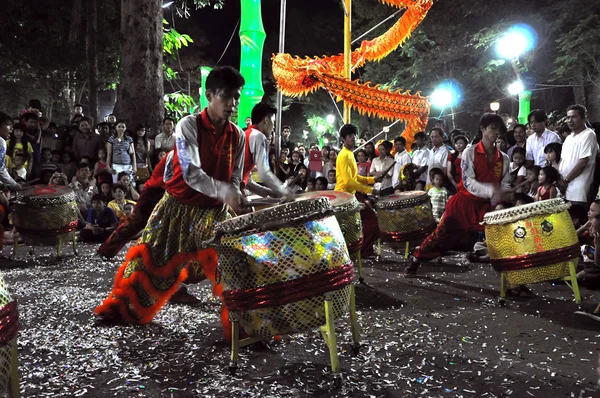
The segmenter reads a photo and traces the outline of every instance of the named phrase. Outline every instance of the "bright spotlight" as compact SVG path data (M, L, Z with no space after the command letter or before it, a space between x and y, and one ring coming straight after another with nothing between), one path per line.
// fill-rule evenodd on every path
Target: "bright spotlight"
M331 114L327 115L326 119L327 123L332 124L335 122L335 116Z
M523 82L519 81L515 81L508 86L508 91L510 95L517 95L525 91L525 88Z
M530 26L525 24L520 24L512 27L498 39L496 46L497 54L503 58L512 60L517 58L521 55L535 48L538 39L536 31Z
M174 2L175 1L172 1L168 2L162 5L162 8L167 8L171 6Z
M497 102L494 102L490 103L490 108L493 112L497 112L500 108L500 103L496 101Z
M433 106L442 109L449 108L455 105L460 102L461 96L461 92L459 86L455 82L447 81L440 84L431 95L430 100Z

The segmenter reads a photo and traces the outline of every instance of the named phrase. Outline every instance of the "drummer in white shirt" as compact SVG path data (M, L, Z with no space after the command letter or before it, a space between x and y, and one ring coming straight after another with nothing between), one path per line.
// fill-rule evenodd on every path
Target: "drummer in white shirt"
M419 132L414 135L415 142L413 143L412 156L412 162L415 166L413 173L416 179L416 185L415 190L419 190L424 191L427 178L427 164L429 157L430 150L426 146L427 135L423 132Z
M447 173L447 165L449 154L448 148L443 141L444 135L443 130L435 126L430 132L430 137L432 144L432 148L430 149L427 164L427 170L430 170L434 168L438 168L442 170L444 177ZM428 171L426 175L426 187L430 184L431 179Z
M393 189L395 190L400 188L401 177L400 174L403 167L407 164L411 163L412 161L410 154L406 150L406 139L403 137L397 137L394 141L394 146L396 150L396 153L394 157L395 162L396 162L393 170L392 183Z
M531 112L528 116L528 121L534 133L527 138L526 145L526 166L534 165L537 166L544 167L546 163L546 159L544 150L547 145L554 142L562 143L560 136L556 133L547 129L547 124L548 118L546 112L538 109Z
M381 197L382 196L388 195L393 193L392 181L393 171L388 169L394 164L394 159L389 155L391 151L392 147L391 143L388 141L384 141L378 146L379 156L372 161L369 175L375 177L379 177L383 176L383 180L378 187L375 183L375 189L379 189Z

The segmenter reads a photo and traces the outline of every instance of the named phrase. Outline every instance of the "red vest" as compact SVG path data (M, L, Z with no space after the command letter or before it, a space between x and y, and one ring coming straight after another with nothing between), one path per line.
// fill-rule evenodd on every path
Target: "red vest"
M197 136L201 166L202 170L209 176L217 180L231 183L231 178L233 173L235 158L239 148L240 132L231 122L227 122L223 134L218 135L210 120L205 109L196 117L197 129ZM214 207L221 206L222 202L207 196L189 187L184 180L176 144L174 149L173 160L173 177L165 183L167 192L181 202L199 207Z
M476 180L483 183L491 183L500 186L503 176L504 164L504 159L500 151L496 149L492 166L490 166L486 152L482 142L480 141L476 146L474 150L474 162L473 166ZM480 198L472 194L465 189L461 178L461 180L458 186L458 193L460 193L471 198L482 201L489 201L489 199Z

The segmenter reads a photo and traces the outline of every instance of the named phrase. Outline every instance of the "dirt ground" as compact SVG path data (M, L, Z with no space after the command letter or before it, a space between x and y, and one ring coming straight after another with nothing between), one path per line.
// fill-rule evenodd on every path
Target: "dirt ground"
M365 283L356 286L358 314L362 345L358 356L352 356L350 330L346 316L337 321L337 335L344 386L334 389L326 345L316 330L241 349L238 373L233 377L228 374L229 346L223 342L218 315L220 305L210 294L208 282L189 287L204 302L197 308L168 304L151 325L140 327L97 327L93 321L93 310L109 293L115 272L123 257L107 262L94 255L95 246L81 245L78 258L66 247L66 257L60 262L52 258L50 249L38 248L33 256L24 247L16 261L1 261L2 272L18 302L22 328L18 337L21 389L23 397L109 397L545 397L600 397L596 370L598 366L600 325L583 321L572 313L577 310L570 289L564 284L543 283L531 286L536 296L532 298L515 297L502 309L497 303L500 280L489 264L470 264L460 252L444 258L443 262L423 265L418 279L406 279L401 276L403 265L401 258L386 248L380 262L368 261L365 265ZM600 294L582 288L585 308L591 309L600 301Z

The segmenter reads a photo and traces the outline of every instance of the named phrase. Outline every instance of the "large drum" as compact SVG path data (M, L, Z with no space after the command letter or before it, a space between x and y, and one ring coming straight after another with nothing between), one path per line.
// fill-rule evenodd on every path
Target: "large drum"
M436 223L433 216L430 199L426 192L420 191L409 191L395 194L383 197L379 200L375 204L379 226L381 234L381 240L389 242L408 242L414 244L420 244L436 227Z
M560 199L553 199L487 213L484 217L485 234L491 262L495 269L503 274L509 287L559 279L570 275L570 265L575 266L580 252L577 235L573 224L568 212L569 204Z
M237 319L249 335L262 338L310 330L325 324L324 295L333 303L334 318L338 318L347 311L353 274L353 269L340 227L335 217L328 199L318 198L287 203L223 221L216 227L217 247L224 302L233 319Z
M317 198L324 197L328 199L333 207L350 255L353 260L353 255L361 251L363 239L362 223L360 215L361 205L354 195L345 192L337 191L315 191L305 193L298 196L301 200L309 198Z
M35 185L18 192L14 208L15 214L13 222L21 238L28 243L34 245L55 245L59 243L74 239L78 220L77 214L78 210L75 200L75 194L71 188L63 186L55 186Z

